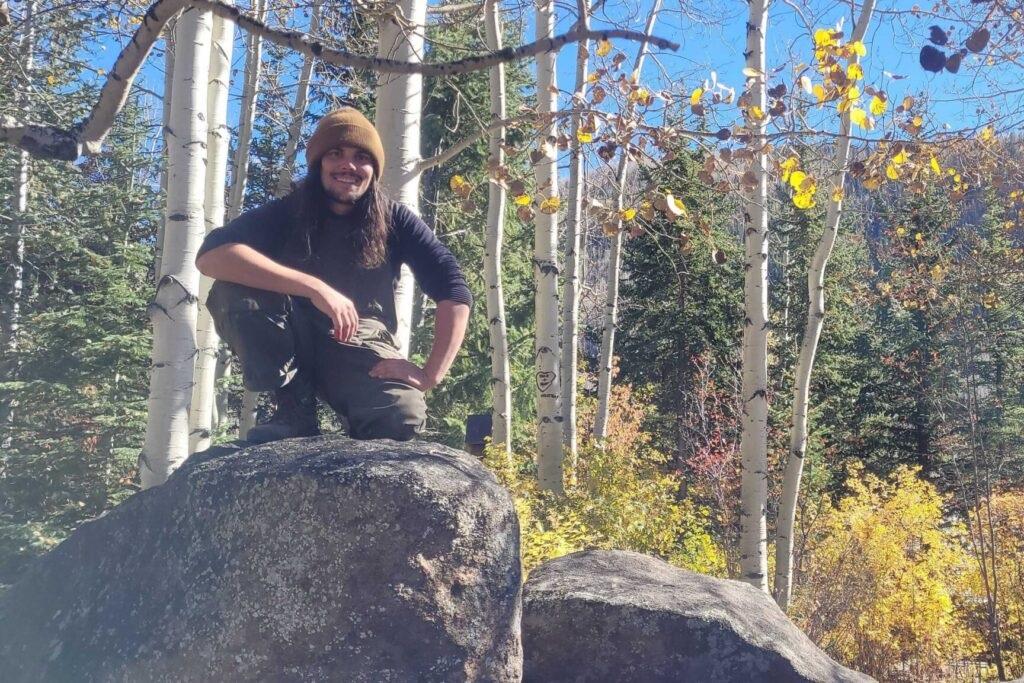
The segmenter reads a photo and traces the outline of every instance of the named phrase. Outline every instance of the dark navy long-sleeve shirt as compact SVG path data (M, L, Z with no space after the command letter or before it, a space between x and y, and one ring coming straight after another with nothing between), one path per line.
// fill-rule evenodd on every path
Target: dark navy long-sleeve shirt
M214 248L231 243L241 243L284 265L311 274L353 300L360 317L378 319L393 335L397 328L394 292L402 264L409 266L422 290L435 301L447 300L472 305L472 296L455 258L423 221L404 205L391 202L391 232L389 237L387 261L379 268L367 269L358 263L351 247L350 232L355 226L356 217L330 215L325 220L319 232L312 237L312 258L308 257L300 240L293 239L297 212L297 197L290 195L245 213L227 225L209 232L196 257Z

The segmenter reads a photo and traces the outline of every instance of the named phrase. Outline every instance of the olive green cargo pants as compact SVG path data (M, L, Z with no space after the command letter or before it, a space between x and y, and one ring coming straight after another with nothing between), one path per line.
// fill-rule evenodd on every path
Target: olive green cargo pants
M392 336L380 321L361 318L355 338L343 344L330 336L331 320L304 298L291 296L217 280L212 286L207 303L218 333L240 359L245 387L253 391L273 391L286 385L301 371L315 383L319 397L348 421L350 436L359 439L391 438L406 441L421 432L426 422L426 408L422 392L402 382L373 378L368 373L381 359L402 357Z

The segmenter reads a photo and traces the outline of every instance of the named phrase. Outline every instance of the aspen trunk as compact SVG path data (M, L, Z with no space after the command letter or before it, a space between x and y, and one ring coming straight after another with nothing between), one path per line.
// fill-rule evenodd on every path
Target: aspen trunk
M535 218L535 247L534 251L536 336L535 341L535 374L537 387L538 435L538 480L541 488L561 494L563 490L563 419L560 406L560 357L557 244L558 216L557 208L544 209L543 203ZM547 118L539 132L543 157L534 167L539 197L557 205L558 193L556 145L550 143L557 135L555 122L552 116ZM556 76L557 52L549 52L537 56L537 109L539 114L552 114L558 110ZM540 39L554 36L555 16L554 0L540 0L536 6L536 37Z
M581 247L582 215L585 175L583 166L584 162L579 136L583 123L583 115L577 111L572 115L572 128L569 140L570 147L569 192L566 222L565 275L563 285L563 300L561 378L562 395L563 441L571 466L575 468L577 456L577 430L576 426L578 349L579 341L579 287L581 280L581 261L579 253ZM575 85L572 98L573 109L579 109L585 106L589 49L589 41L581 40L577 46ZM578 0L579 26L589 29L589 15L590 9L588 0Z
M168 189L162 270L154 299L148 310L155 329L150 382L149 409L144 449L140 455L140 469L143 489L161 484L188 457L189 437L188 422L196 347L197 292L199 285L199 273L193 261L204 236L205 163L207 92L212 17L209 12L193 10L182 14L176 28L176 49L168 169Z
M22 149L18 154L11 212L9 244L11 261L4 269L9 280L2 312L3 317L2 328L6 337L4 341L4 351L12 360L3 369L7 380L16 379L19 373L18 365L12 356L19 348L20 320L20 310L24 281L25 236L29 198L29 188L31 177L31 156ZM29 90L31 76L34 66L35 33L34 26L35 0L29 0L25 5L23 18L24 30L21 43L22 66L27 82L22 85L25 91ZM10 446L12 435L11 427L15 419L16 402L6 397L0 405L0 409L6 434L0 444L4 449ZM20 100L19 105L27 110L30 103Z
M595 416L594 437L600 445L607 436L607 428L609 417L615 335L617 325L619 280L621 264L622 232L622 223L619 219L612 241L609 258L605 313L599 361L598 394L598 408ZM629 159L625 149L620 154L619 163L616 174L617 191L615 205L617 210L621 215L629 165ZM633 74L639 80L647 50L647 43L642 43L638 49L634 62ZM655 0L646 22L645 33L651 35L661 6L661 0ZM628 105L628 112L632 113L634 106L632 102Z
M261 68L262 37L254 32L247 35L246 60L242 99L240 107L237 140L232 163L232 179L226 207L226 220L230 221L238 217L243 209L253 125L260 82ZM239 438L243 439L256 422L257 393L243 389L243 397L238 426ZM222 353L218 365L218 376L228 377L231 373L230 354ZM253 9L255 16L262 21L266 13L266 0L256 0ZM218 411L222 421L226 415L227 399L226 395L218 401L224 407Z
M227 118L232 53L234 38L234 24L216 15L212 21L212 44L210 54L207 102L207 161L205 183L204 220L206 233L223 225L225 209L225 188L230 135ZM220 341L215 329L212 317L205 304L212 282L210 277L200 276L197 329L197 354L195 364L195 376L190 414L190 453L204 451L210 447L213 427L216 369Z
M764 149L764 134L766 119L765 34L767 26L767 0L750 0L746 42L746 66L755 72L745 96L748 127L753 135L750 146L754 151L750 169L756 179L756 186L743 192L743 211L745 246L745 276L744 291L745 323L742 342L742 395L743 407L741 441L740 562L740 579L767 593L767 542L766 517L767 495L767 433L768 405L767 390L768 272L767 155ZM762 113L759 119L753 117L754 106Z
M309 83L314 65L314 58L308 54L304 59L296 89L295 97L290 120L286 145L283 155L283 164L279 174L276 190L276 197L283 197L291 191L291 183L294 170L298 146L302 133L303 122L308 102ZM316 0L312 6L309 30L311 37L319 31L320 16L323 0Z
M492 443L504 445L505 454L511 458L511 415L512 409L507 331L502 283L502 247L507 194L502 184L492 179L489 184L487 229L485 242L484 269L487 294L486 300L492 371L491 389L492 395ZM504 66L500 64L490 70L490 112L492 121L504 120L506 113L506 99ZM499 51L503 45L498 0L487 0L484 7L487 48L492 51ZM504 153L501 143L505 133L504 127L491 131L489 142L489 162L495 169L505 165Z
M785 469L776 534L776 564L774 584L774 593L777 604L784 610L788 609L792 588L792 567L796 509L798 501L808 433L808 403L811 375L825 315L824 277L826 268L836 241L842 212L842 198L849 159L851 120L848 110L841 115L839 136L836 143L834 173L826 188L828 200L824 230L817 246L807 277L808 301L807 317L796 369L790 437L790 447ZM850 41L858 41L863 39L873 11L874 0L865 0Z
M375 125L384 143L386 162L381 178L383 189L390 199L405 204L418 216L420 173L415 167L421 156L422 74L380 74L376 96ZM424 51L424 27L426 19L426 0L400 0L380 19L378 56L412 62L422 62ZM397 338L403 356L408 356L410 339L414 289L414 280L408 268L403 265L399 283L396 290L396 309L398 321Z
M167 152L170 142L170 116L173 93L174 47L174 38L176 19L171 18L164 29L165 39L164 68L164 86L162 108L162 136L164 147L164 165L160 175L160 185L161 193L166 202L168 177L167 160ZM157 230L155 249L154 272L154 284L159 282L162 265L163 241L166 224L166 217L161 217Z

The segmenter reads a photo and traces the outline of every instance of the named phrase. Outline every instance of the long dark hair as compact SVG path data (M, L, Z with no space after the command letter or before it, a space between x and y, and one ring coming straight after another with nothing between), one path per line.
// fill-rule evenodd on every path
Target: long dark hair
M390 206L375 176L366 192L355 204L351 215L357 227L351 233L352 245L357 263L365 268L377 268L387 260L388 239L391 231ZM298 238L307 260L312 258L312 237L320 231L326 217L330 215L329 199L322 185L320 174L320 166L318 162L298 184L295 190L298 200L298 213L294 237Z

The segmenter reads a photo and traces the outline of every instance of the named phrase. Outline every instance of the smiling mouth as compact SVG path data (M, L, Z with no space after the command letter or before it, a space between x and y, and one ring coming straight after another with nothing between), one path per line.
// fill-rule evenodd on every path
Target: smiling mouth
M362 178L352 175L345 174L343 175L332 175L331 178L336 182L344 184L357 185L362 182Z

